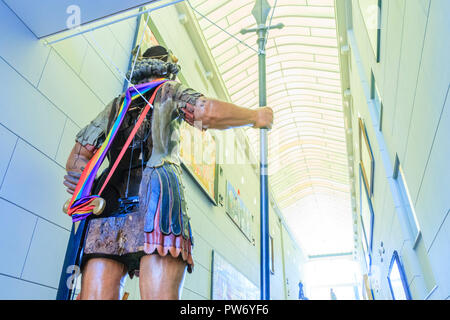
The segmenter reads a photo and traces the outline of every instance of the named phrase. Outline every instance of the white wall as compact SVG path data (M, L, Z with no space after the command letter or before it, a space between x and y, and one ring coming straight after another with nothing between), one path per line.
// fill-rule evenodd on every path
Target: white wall
M386 279L393 251L397 249L404 264L413 299L425 299L431 292L430 299L448 299L450 292L450 276L448 272L450 265L450 227L448 194L450 173L448 168L450 121L449 97L450 65L448 54L450 50L449 22L450 4L447 0L384 0L382 8L381 41L381 60L378 64L371 49L357 1L352 0L353 29L348 32L351 54L350 86L352 93L354 112L352 116L354 159L354 172L359 173L358 126L358 112L366 123L375 161L374 195L372 200L375 214L373 259L375 270L379 270L379 285L375 292L375 299L392 299ZM416 212L422 236L415 248L404 222L403 209L398 199L393 178L394 161L397 154L400 161ZM369 95L371 69L374 74L384 106L381 133L375 119L374 108ZM381 256L377 253L382 240L387 253ZM355 188L359 206L359 181L357 177Z
M62 204L70 197L62 184L66 159L74 143L75 133L85 125L117 94L122 90L123 82L113 71L89 37L79 36L48 47L37 39L4 3L0 0L0 77L1 81L0 90L0 148L0 240L0 299L55 299L72 220L61 212ZM134 19L96 31L91 35L121 69L127 70L135 25Z

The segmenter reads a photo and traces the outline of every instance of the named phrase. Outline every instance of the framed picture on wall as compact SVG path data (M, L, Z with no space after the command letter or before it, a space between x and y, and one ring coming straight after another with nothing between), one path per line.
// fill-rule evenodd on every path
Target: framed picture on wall
M375 166L373 154L371 147L370 142L367 135L367 131L363 120L359 117L359 141L360 159L360 163L366 188L368 190L369 198L371 198L373 194L374 174L374 166Z
M180 128L180 154L182 165L189 173L211 201L217 206L217 186L218 176L216 160L217 157L216 152L217 150L216 141L213 135L206 131L201 131L183 122Z
M404 269L397 251L394 251L390 264L388 276L388 281L393 300L412 300L406 276Z
M250 211L246 206L243 201L240 195L239 188L238 192L228 180L226 186L225 206L225 210L228 215L233 221L250 242L252 242L253 237L251 224L252 220L252 215Z
M223 257L215 251L213 249L212 254L211 298L213 300L256 300L260 298L260 293L258 287L239 271Z
M366 184L364 181L364 177L362 169L362 166L360 166L360 213L361 223L363 231L363 237L366 242L367 250L370 255L372 254L373 242L374 216L374 213L371 200L367 189Z

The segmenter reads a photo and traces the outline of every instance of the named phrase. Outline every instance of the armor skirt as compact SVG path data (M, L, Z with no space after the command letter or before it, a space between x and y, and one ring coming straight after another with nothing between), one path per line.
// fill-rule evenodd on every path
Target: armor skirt
M139 189L139 206L131 206L131 210L119 210L108 216L89 220L85 241L83 256L83 265L88 258L99 257L111 258L125 264L131 277L138 274L140 259L143 255L156 254L163 256L169 254L176 258L180 257L188 264L188 273L192 272L194 264L192 254L193 238L185 201L183 184L181 178L181 170L179 166L166 163L162 166L153 168L148 167L143 171Z

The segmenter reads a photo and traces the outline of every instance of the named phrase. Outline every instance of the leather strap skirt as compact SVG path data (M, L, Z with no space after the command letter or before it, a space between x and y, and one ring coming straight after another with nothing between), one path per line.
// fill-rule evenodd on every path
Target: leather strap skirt
M139 190L139 206L128 212L124 213L119 210L106 217L91 219L88 224L83 255L83 266L89 258L98 257L104 257L113 259L125 264L131 277L138 274L140 259L143 255L156 254L163 256L169 254L175 258L181 257L187 264L189 274L193 271L194 262L192 256L193 238L184 195L184 188L181 178L181 170L179 166L166 163L162 166L153 168L148 166L143 170Z

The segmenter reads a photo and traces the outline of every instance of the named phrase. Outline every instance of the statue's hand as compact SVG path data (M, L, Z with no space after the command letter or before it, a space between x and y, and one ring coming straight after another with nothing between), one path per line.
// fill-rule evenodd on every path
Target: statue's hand
M265 107L257 108L256 111L257 113L254 128L258 128L271 129L273 124L273 111L271 107Z
M67 187L67 191L69 194L73 194L80 178L81 176L81 172L77 172L69 171L68 170L67 175L64 176L64 180L63 184Z

